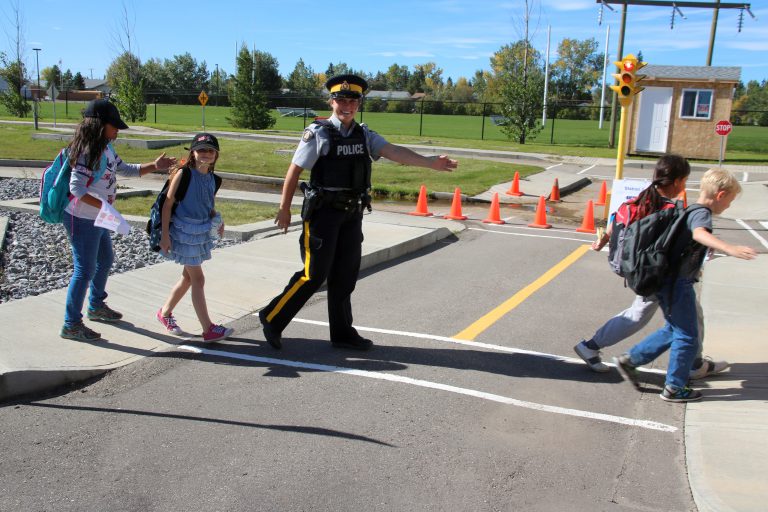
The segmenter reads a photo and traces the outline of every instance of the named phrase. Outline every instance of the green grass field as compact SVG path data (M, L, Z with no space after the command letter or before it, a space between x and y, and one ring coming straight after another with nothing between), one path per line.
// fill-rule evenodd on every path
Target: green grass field
M616 156L616 150L608 147L608 121L599 130L597 121L566 120L562 119L548 120L544 129L524 145L508 140L503 132L488 119L477 116L400 114L391 113L363 112L357 117L394 143L421 143L445 146L478 148L612 158ZM735 126L729 138L726 160L735 163L765 163L768 159L768 128L752 126ZM202 106L148 104L147 119L142 125L177 131L202 131ZM205 111L205 129L244 131L232 128L226 119L229 114L229 107L206 106ZM272 129L263 132L284 132L294 134L304 129L304 117L282 117L274 110L276 124ZM78 122L84 102L70 102L66 110L63 102L56 102L57 120L63 122ZM47 122L53 121L53 102L41 102L41 119ZM326 116L331 112L316 110L317 115ZM0 118L8 119L4 111L0 106Z
M522 177L541 171L538 167L462 158L459 168L452 172L437 172L427 169L404 166L390 162L376 162L373 168L373 190L378 197L415 199L422 184L430 191L451 192L458 186L465 194L476 195L496 184L511 180L517 170ZM276 144L221 138L221 155L216 168L221 171L283 178L290 163L295 144ZM62 141L31 139L35 129L28 125L0 123L0 158L53 160L63 145ZM118 144L116 150L125 162L147 162L157 157L161 151L137 149ZM167 154L179 158L187 157L182 144L163 149ZM276 153L281 149L286 149L286 153ZM304 173L303 178L308 179L308 173Z

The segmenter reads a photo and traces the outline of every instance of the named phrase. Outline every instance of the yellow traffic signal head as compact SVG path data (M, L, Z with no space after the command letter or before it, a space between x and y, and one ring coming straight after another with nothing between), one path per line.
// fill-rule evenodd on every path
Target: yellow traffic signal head
M646 77L635 73L647 64L639 61L634 55L629 54L620 61L613 62L619 69L618 73L612 74L619 84L611 86L611 89L615 91L622 106L628 106L633 101L633 96L641 92L644 88L638 86L637 82Z

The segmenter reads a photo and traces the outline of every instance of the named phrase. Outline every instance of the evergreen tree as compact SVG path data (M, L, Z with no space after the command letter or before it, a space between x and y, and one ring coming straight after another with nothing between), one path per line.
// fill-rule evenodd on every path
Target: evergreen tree
M255 73L256 64L254 56L243 43L238 54L236 75L232 78L229 93L231 108L231 117L227 118L232 126L241 128L256 129L265 129L274 125L275 120L270 114L266 99Z

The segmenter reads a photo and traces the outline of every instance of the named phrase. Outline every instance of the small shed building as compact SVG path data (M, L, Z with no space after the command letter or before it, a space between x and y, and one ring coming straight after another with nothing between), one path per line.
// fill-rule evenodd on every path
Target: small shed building
M676 153L688 158L717 160L720 152L720 135L715 134L715 126L719 120L729 120L731 112L734 90L740 79L741 67L647 65L638 72L647 77L638 84L645 87L629 110L628 154L651 154Z

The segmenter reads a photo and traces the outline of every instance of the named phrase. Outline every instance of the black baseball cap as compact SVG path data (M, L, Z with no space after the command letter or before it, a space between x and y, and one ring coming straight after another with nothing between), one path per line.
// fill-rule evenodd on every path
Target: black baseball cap
M335 76L329 79L325 85L326 89L330 92L331 98L342 97L357 98L361 98L368 88L367 81L359 76L351 74L344 74Z
M207 133L200 133L195 135L189 148L190 152L191 151L207 148L213 149L219 152L219 144L217 139L214 135Z
M98 118L105 124L109 124L121 130L128 129L128 125L123 122L117 107L107 99L91 100L86 106L83 112L83 118Z

